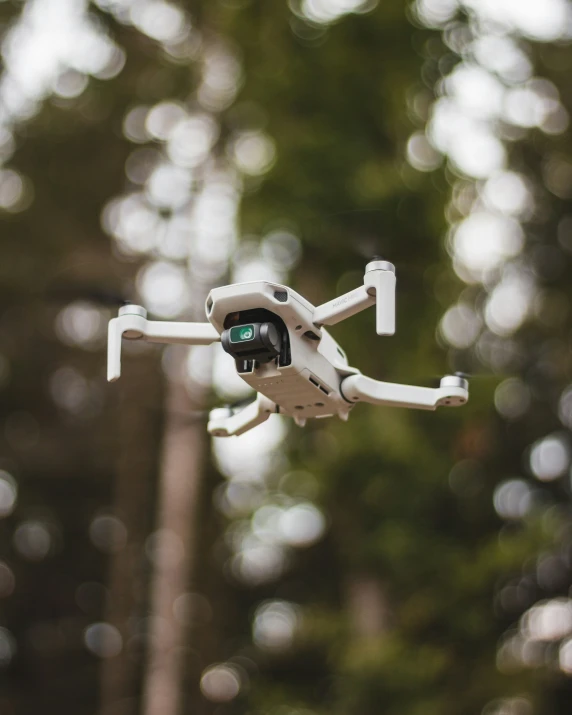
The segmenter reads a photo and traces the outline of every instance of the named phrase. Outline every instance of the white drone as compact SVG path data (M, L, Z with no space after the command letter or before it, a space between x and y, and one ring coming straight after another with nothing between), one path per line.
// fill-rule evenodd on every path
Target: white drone
M238 375L258 393L255 401L242 408L218 408L211 411L207 429L212 436L223 437L239 435L266 421L273 413L291 416L302 427L308 418L321 418L337 415L345 421L356 403L361 401L373 404L433 410L440 406L460 406L468 401L468 382L457 374L443 377L438 388L411 386L378 381L367 377L348 365L344 351L323 327L335 324L375 304L376 308L376 330L378 335L393 335L395 331L395 269L392 264L381 260L374 260L367 265L362 286L316 308L291 288L266 281L247 282L212 289L206 300L207 323L150 321L144 308L131 304L120 308L118 317L110 320L108 336L108 381L116 381L120 376L122 338L188 345L207 345L220 341L224 350L234 358Z

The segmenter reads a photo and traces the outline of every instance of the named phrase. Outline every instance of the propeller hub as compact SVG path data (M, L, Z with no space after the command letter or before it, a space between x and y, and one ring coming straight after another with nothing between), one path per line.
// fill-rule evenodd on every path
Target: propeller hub
M389 262L376 257L366 265L365 273L367 273L375 270L379 270L390 271L395 274L395 266Z
M147 313L146 309L141 306L136 305L132 304L128 304L121 307L118 312L118 316L129 315L136 315L147 319Z
M442 378L440 382L440 388L458 387L463 389L468 390L469 384L467 380L457 375L447 375Z

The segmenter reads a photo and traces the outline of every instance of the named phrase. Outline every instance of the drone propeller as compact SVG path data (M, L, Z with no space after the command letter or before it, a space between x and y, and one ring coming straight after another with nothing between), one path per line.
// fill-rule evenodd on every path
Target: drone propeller
M147 406L146 408L149 412L160 415L167 419L170 424L175 426L182 427L204 421L209 417L210 410L195 410L187 412L186 413L155 406Z
M441 374L435 373L427 375L416 375L415 380L421 383L436 387L439 386L441 379L446 375L453 375L468 381L469 383L473 383L475 380L480 382L487 381L500 382L505 376L493 373L479 372L455 371L444 371Z
M476 380L486 380L484 379L493 380L498 380L503 379L503 375L499 375L494 373L488 372L475 372L457 371L452 374L458 377L471 381Z
M234 411L240 408L244 408L256 400L256 393L255 393L248 396L234 401L229 403L228 402L223 405L222 406Z
M169 418L171 423L182 427L206 420L209 416L212 409L218 408L228 410L229 414L244 408L256 400L256 394L243 399L220 405L214 404L207 409L203 410L195 410L188 413L184 413L172 410L168 410L163 408L150 406L146 408L154 413L159 413Z
M454 374L455 376L460 377L464 379L471 379L476 376L474 373L470 373L465 371L455 371ZM485 375L480 375L481 377Z
M69 302L81 300L94 303L104 307L120 307L128 304L132 302L126 295L113 288L109 288L100 286L88 286L76 284L69 284L65 285L59 285L52 288L48 288L46 292L47 297L59 302Z

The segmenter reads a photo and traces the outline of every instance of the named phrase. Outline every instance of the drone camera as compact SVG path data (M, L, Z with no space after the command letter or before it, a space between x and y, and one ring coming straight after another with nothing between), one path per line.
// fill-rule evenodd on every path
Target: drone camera
M237 360L255 360L259 363L267 363L279 356L282 348L282 341L280 333L276 326L270 322L255 322L239 325L235 325L223 331L221 338L221 342L223 349Z

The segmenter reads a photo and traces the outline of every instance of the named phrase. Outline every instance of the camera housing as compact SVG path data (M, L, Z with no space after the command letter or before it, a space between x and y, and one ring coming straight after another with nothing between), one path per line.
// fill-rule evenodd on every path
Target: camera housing
M221 342L223 349L238 361L255 361L260 364L269 363L281 354L282 338L277 326L272 322L251 322L232 326L224 330L221 335Z

